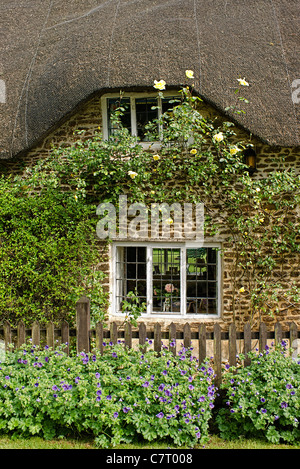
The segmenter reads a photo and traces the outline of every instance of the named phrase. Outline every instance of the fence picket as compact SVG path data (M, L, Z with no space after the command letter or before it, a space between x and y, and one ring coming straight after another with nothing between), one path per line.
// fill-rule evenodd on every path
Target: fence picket
M191 329L189 323L186 323L184 326L183 335L184 333L184 347L186 348L190 348L191 346Z
M282 339L282 325L278 322L276 322L274 330L275 338L275 343L276 345L281 343Z
M248 354L251 350L251 326L249 322L247 322L244 326L244 356L245 354L244 366L249 366L251 362L250 357L249 359Z
M5 321L4 324L4 334L5 350L8 350L9 348L9 346L12 342L12 337L11 326L9 322L7 321Z
M46 340L47 346L48 346L53 349L54 349L54 326L53 322L49 322L46 327Z
M154 351L159 352L161 351L161 325L158 323L157 322L154 326Z
M103 355L103 345L104 337L103 332L104 326L103 328L103 323L100 322L96 324L96 349L99 350L101 355Z
M236 366L237 356L237 337L243 339L244 345L243 350L245 357L244 366L250 365L251 361L248 355L253 346L252 339L252 332L250 323L245 324L243 329L238 335L234 322L228 326L228 335L222 333L220 325L215 324L212 332L207 333L207 326L200 322L196 336L198 343L200 365L207 357L208 340L213 339L213 358L216 386L220 385L222 378L222 340L228 340L228 358L230 366ZM298 353L297 349L300 335L299 328L295 322L289 323L289 330L283 330L282 324L278 322L274 325L272 331L268 330L267 325L261 321L258 331L259 350L264 351L268 339L274 338L276 344L280 343L284 337L290 340L290 347L294 348L293 355ZM81 298L76 306L76 340L78 352L90 350L90 337L92 333L90 326L90 307L88 298ZM19 322L15 330L8 321L4 321L3 326L4 340L6 351L10 343L14 342L17 348L26 343L26 329L23 321ZM105 336L110 335L110 341L115 344L118 340L118 326L116 322L111 322L108 328L108 334L104 332L104 323L98 323L95 328L94 333L96 337L96 348L103 355L104 349L103 344ZM182 327L172 321L163 337L169 338L170 349L175 356L178 330ZM156 322L150 337L154 335L154 351L161 352L162 344L162 325ZM193 344L191 323L186 322L183 327L183 344L185 348L190 348ZM64 350L68 355L69 351L70 330L68 322L64 321L61 325L61 342L67 345ZM39 346L41 342L41 330L39 322L35 321L31 328L32 345ZM145 323L140 322L134 337L138 337L139 345L144 346L147 339L147 331ZM55 328L51 321L46 327L46 339L47 345L54 348ZM124 327L125 346L131 348L133 344L133 327L128 323Z
M17 330L17 346L18 348L25 344L26 339L25 337L26 333L25 329L25 325L23 321L21 321L18 323Z
M143 347L146 341L147 336L146 335L146 326L142 321L139 325L139 345ZM145 349L146 348L142 349L145 350Z
M298 335L297 326L295 322L291 322L293 323L290 323L289 335L290 343L290 347L295 349L296 351L295 353L297 354L297 339Z
M90 351L90 303L88 298L82 297L76 304L76 323L78 331L77 338L77 354L83 351L88 352Z
M266 349L265 348L267 344L267 327L265 323L263 322L261 322L259 328L259 351L261 352Z
M112 322L110 326L110 341L114 344L116 344L118 339L118 329L117 324L116 322Z
M237 361L236 359L237 353L236 334L236 327L234 323L231 323L229 326L229 352L229 365L232 366L236 366Z
M65 346L64 350L67 355L69 355L69 344L70 340L69 331L69 325L67 321L63 321L61 325L61 340L62 344L65 344Z
M170 349L175 357L176 353L176 324L175 324L172 322L169 327L169 344L174 343L174 344Z
M219 387L221 383L222 377L221 362L222 364L221 343L221 329L219 324L215 324L214 327L214 363L215 379L215 383L217 387Z
M32 330L32 344L36 346L39 346L40 344L40 325L38 321L36 321L33 323Z
M198 330L198 337L199 357L199 363L203 363L207 356L206 345L206 325L204 324L200 324Z
M126 323L125 326L125 346L127 346L129 348L133 347L132 346L132 325L130 323Z

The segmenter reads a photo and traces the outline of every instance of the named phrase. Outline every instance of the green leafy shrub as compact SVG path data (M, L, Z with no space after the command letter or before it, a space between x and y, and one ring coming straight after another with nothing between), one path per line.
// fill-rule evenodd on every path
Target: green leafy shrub
M96 321L104 318L105 304L105 296L101 283L105 275L99 271L93 271L91 267L100 261L95 236L95 221L92 216L93 208L75 199L73 194L57 190L44 190L39 193L31 193L29 188L21 181L0 178L0 299L1 321L8 319L12 324L22 319L25 323L30 324L36 320L45 323L49 321L74 320L75 303L84 293L91 298L92 310L96 316Z
M74 431L93 435L98 445L104 447L134 440L139 437L149 441L168 439L179 445L193 445L205 442L208 437L208 423L211 418L216 392L213 382L213 369L206 363L199 365L189 349L183 349L175 356L166 348L159 354L148 348L144 351L125 348L123 344L109 345L104 346L104 357L97 352L69 357L61 350L40 349L28 346L14 353L8 353L0 371L0 431L26 435L41 434L47 439Z
M300 417L300 359L297 361L285 355L285 348L284 344L271 349L267 346L265 351L261 353L251 352L249 355L251 359L251 366L232 370L226 374L224 382L221 387L226 391L226 407L219 410L217 417L217 422L222 437L226 439L233 439L243 435L264 438L271 442L276 444L281 441L291 443L295 442L300 439L299 421Z

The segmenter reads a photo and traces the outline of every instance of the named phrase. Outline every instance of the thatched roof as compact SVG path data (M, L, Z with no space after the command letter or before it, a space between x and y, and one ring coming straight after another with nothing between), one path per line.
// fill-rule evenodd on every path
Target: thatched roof
M222 110L233 102L237 78L244 76L251 86L243 93L250 100L246 115L238 117L242 126L271 145L296 146L300 144L300 103L295 102L300 82L299 53L299 31L300 5L299 0L70 0L12 0L0 3L1 40L0 63L0 151L1 157L10 157L30 147L82 101L100 90L152 86L154 80L164 79L169 85L178 86L183 82L186 68L195 71L195 89L207 101Z

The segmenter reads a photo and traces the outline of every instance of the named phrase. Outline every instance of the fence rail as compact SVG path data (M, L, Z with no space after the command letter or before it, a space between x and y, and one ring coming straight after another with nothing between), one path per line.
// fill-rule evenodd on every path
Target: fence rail
M22 320L15 329L6 321L2 327L4 342L6 350L12 342L18 348L25 344L27 337L31 338L32 344L38 346L43 338L45 343L50 347L55 348L57 337L60 343L69 344L71 337L76 337L77 353L82 351L89 352L92 347L99 350L103 354L105 341L116 343L121 339L127 347L132 347L137 343L144 346L146 339L152 339L154 351L161 352L163 343L169 344L171 351L175 354L180 344L187 348L194 346L193 354L198 358L200 363L207 357L212 357L216 376L216 382L220 385L222 369L222 362L226 359L230 366L235 366L237 361L237 354L242 351L245 356L244 365L250 365L250 360L246 355L256 346L261 352L270 340L277 344L284 340L288 340L288 346L294 348L296 354L300 336L300 330L294 322L290 322L288 330L283 330L281 323L276 323L270 330L264 322L260 323L258 330L251 330L250 324L246 323L241 331L237 329L234 323L230 324L227 331L222 331L219 324L215 324L212 330L207 330L206 325L200 322L196 329L188 323L183 325L171 323L164 331L159 323L155 324L153 329L147 331L146 323L140 322L137 328L133 328L128 322L122 327L118 327L116 322L108 323L106 328L104 323L98 323L93 330L90 326L90 306L88 298L83 298L76 304L76 329L70 329L68 322L63 322L59 328L55 328L52 321L43 329L37 321L28 329ZM67 344L66 353L70 352Z

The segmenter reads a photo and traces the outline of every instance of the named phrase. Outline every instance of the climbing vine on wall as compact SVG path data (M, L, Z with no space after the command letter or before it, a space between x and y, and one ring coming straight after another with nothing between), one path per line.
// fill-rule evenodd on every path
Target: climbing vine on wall
M299 307L299 287L285 271L286 264L292 256L299 255L299 221L298 212L300 180L298 175L283 166L266 176L252 177L244 160L244 151L251 141L237 141L233 124L223 119L221 124L203 117L199 109L200 98L193 95L191 86L184 86L180 93L181 97L170 112L163 114L158 122L148 124L149 140L160 141L159 150L145 149L121 124L122 104L114 115L116 132L105 142L100 132L92 138L83 138L79 134L77 143L67 148L53 148L51 154L23 172L21 176L13 178L2 178L0 188L1 205L0 220L0 238L1 246L0 309L16 318L38 318L45 320L71 315L75 301L83 293L92 295L96 320L104 317L108 296L99 286L104 275L97 266L99 259L96 235L96 208L98 203L107 201L117 204L119 195L127 194L129 202L160 203L203 202L205 206L205 237L222 236L224 243L224 260L229 245L231 253L232 309L234 320L242 316L241 303L247 302L247 313L252 320L259 314L276 314L279 310L279 298L284 300L283 310ZM162 97L165 83L156 82L155 86ZM244 80L239 80L237 91L249 84ZM248 102L240 96L238 102ZM194 76L187 73L187 80Z

